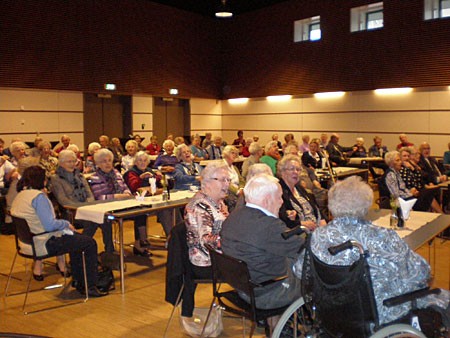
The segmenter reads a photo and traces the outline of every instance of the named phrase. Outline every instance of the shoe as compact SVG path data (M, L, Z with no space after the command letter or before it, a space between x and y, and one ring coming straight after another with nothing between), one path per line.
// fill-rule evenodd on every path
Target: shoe
M33 278L37 281L42 281L44 280L44 276L43 274L37 275L39 274L34 274L33 272Z
M61 271L61 268L60 270L58 263L56 266L56 269L61 275L63 277L65 276L67 278L71 277L71 272L70 272L68 267L66 265L66 267L65 271Z
M138 250L135 246L133 249L134 256L135 255L146 257L151 257L154 255L147 249L140 249L143 251Z
M150 242L146 239L144 240L140 240L139 243L140 241L140 246L141 248L145 247L149 247L151 246Z
M100 291L96 286L92 286L88 288L88 296L91 297L102 297L108 295L108 292L102 291ZM85 291L84 287L80 290L78 289L79 292L83 295L85 295Z
M12 223L5 223L0 225L0 234L5 235L13 235L15 232L14 227Z

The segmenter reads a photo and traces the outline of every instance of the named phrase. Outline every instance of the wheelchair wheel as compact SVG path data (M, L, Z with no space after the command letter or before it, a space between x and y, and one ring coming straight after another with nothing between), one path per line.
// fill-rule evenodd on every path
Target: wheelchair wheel
M404 324L395 324L386 327L378 331L373 335L369 338L426 338L426 336L421 332L413 328L412 326Z
M311 335L311 321L308 314L304 304L303 298L300 298L290 305L282 315L272 333L272 338L283 338L310 337L314 337L314 335Z

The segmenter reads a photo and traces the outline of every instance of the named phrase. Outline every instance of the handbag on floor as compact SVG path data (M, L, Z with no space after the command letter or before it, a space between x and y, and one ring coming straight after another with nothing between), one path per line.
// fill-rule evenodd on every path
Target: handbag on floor
M180 324L184 332L191 337L200 337L208 314L209 308L199 308L195 307L193 313L193 317L186 317L180 316ZM213 305L211 312L207 325L204 332L204 337L218 337L222 333L223 329L222 312L223 314L222 307Z

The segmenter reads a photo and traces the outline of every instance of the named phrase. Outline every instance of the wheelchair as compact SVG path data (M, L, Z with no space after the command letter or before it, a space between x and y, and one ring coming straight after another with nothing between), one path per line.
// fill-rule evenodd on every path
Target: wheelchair
M369 337L373 338L394 337L448 337L449 332L440 324L431 323L421 332L416 306L416 299L433 293L438 295L439 289L430 290L427 288L384 300L382 304L389 307L407 302L412 302L412 309L409 314L396 322L380 325L378 315L367 258L369 254L359 242L349 241L327 249L332 255L356 247L359 252L359 259L350 266L336 266L326 264L318 259L312 252L310 246L310 236L308 235L306 241L302 277L302 297L288 307L279 320L273 331L272 338L304 337L311 338L346 337ZM433 319L441 319L440 315L432 309ZM291 234L296 232L291 230Z

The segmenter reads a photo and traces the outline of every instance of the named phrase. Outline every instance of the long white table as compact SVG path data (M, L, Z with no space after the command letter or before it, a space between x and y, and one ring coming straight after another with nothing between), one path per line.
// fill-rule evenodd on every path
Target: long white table
M411 211L409 219L405 221L405 228L396 230L400 237L409 245L411 249L416 250L450 226L450 215L424 212ZM368 219L372 221L376 225L381 226L386 228L390 228L390 217L391 211L386 209L379 209L375 210L369 210Z
M117 222L119 226L120 274L121 293L125 293L124 266L124 249L123 226L123 221L139 215L150 214L166 209L175 209L185 206L193 196L195 192L187 191L179 191L170 193L170 200L166 201L162 201L162 195L147 197L142 200L131 199L108 201L97 201L90 203L81 203L68 205L64 205L64 208L76 212L75 219L92 221L100 224L104 222L104 218Z

